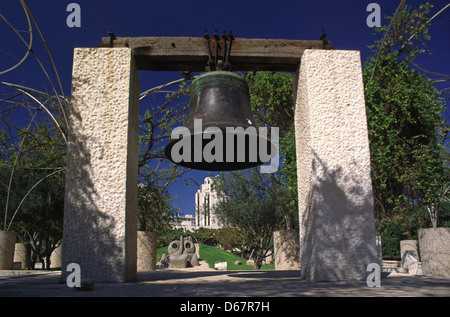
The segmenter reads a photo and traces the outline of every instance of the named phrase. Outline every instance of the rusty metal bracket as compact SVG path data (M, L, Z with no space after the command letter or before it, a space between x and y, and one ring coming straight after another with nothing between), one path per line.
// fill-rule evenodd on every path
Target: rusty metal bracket
M211 70L216 70L218 69L223 70L227 70L231 71L231 65L229 60L232 44L232 42L235 38L230 30L228 37L225 30L223 32L222 37L220 40L217 30L215 30L213 38L215 42L215 46L214 59L212 55L211 45L212 40L209 35L207 29L205 29L204 38L205 38L208 52L208 56L207 67ZM219 60L219 49L222 53L222 58L223 59ZM229 45L227 47L227 41L229 41Z
M228 36L229 44L228 49L227 51L225 60L223 65L224 69L232 70L231 69L231 65L229 61L230 54L231 52L232 42L234 39L234 35L233 37L232 31L230 31Z
M216 64L212 57L211 53L210 42L210 37L207 31L207 29L205 29L205 31L204 38L206 39L208 51L208 60L207 64L210 68L211 70L215 70L216 66Z

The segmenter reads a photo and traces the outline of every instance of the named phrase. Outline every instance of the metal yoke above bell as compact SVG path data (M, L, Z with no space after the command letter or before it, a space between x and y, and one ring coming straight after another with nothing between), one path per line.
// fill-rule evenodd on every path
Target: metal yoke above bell
M258 132L251 112L249 90L246 81L239 75L226 71L213 71L201 75L193 81L190 90L190 99L187 117L184 122L185 129L182 138L171 139L165 149L165 156L174 163L188 168L211 171L226 171L244 169L259 166L271 159L261 160L259 153L261 145L265 146L266 152L270 150L270 157L275 155L275 147L267 136ZM190 150L190 158L179 161L173 155L178 155L179 147L174 145L182 141L184 145L189 144L191 149L183 148L182 152ZM214 160L209 159L203 155L206 145L211 151L211 142L216 142L213 151ZM195 119L201 119L202 124L201 129L195 128ZM220 142L216 139L219 130L222 135L221 147L217 146Z

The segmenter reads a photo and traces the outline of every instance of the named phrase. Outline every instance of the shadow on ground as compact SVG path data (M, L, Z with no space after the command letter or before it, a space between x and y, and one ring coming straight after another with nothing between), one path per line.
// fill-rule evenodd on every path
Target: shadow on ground
M450 296L450 279L415 276L409 276L404 274L392 273L382 279L380 287L368 287L365 281L343 282L308 282L300 278L300 271L213 271L160 270L149 272L139 272L137 283L96 283L93 290L85 291L69 288L61 279L60 272L51 272L47 273L10 276L0 276L0 297L135 297L291 297L302 297L306 296L319 297L409 297Z

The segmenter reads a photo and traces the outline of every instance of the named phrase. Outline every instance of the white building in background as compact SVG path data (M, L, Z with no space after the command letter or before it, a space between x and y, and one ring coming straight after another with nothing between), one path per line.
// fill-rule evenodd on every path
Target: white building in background
M204 227L202 228L216 229L223 228L219 221L214 211L214 206L218 201L218 196L216 191L212 187L214 179L213 177L207 177L204 181L200 188L195 195L195 224L197 228Z
M182 229L185 231L192 231L196 229L195 223L195 219L193 215L187 214L189 215L180 216L173 220L171 223L173 229Z
M214 212L214 206L218 200L218 196L216 192L212 187L214 179L213 177L207 177L195 195L195 216L191 215L190 214L178 217L171 222L172 228L192 231L199 228L218 229L223 227L220 223Z

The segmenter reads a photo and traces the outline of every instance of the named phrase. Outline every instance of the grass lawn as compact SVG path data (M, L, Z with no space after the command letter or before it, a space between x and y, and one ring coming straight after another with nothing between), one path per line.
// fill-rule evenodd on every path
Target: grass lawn
M215 247L203 244L199 244L200 248L199 252L200 254L200 258L208 263L209 267L214 268L215 261L227 262L227 266L228 270L254 270L254 267L252 266L245 265L246 259L240 257L234 254ZM159 262L161 257L163 253L167 254L168 247L157 248L157 262ZM266 264L261 267L261 270L271 270L275 269L273 264ZM244 264L240 265L234 265L235 261L240 261Z
M168 253L168 246L165 247L157 248L156 257L156 261L157 263L160 262L162 255L165 254L167 255Z

